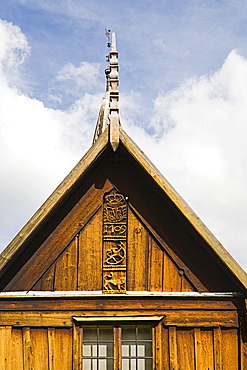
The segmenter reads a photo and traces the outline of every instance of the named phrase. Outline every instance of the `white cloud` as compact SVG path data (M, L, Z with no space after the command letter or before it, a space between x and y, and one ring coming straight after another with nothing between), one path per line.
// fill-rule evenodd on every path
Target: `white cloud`
M99 80L100 75L99 71L100 67L100 63L95 63L81 62L79 66L80 67L76 67L71 63L67 63L58 73L58 75L56 79L58 81L68 81L73 82L77 89L80 88L85 88L85 86L88 90L94 88L97 84Z
M138 129L138 135L136 127L129 126L129 130L144 150L173 185L242 266L247 267L247 255L246 251L247 239L247 199L246 195L247 181L247 142L247 60L240 56L236 51L231 51L220 70L209 75L191 79L178 88L165 95L158 96L154 102L155 111L151 124L155 131L152 143L149 136Z
M42 102L31 98L9 85L9 77L2 65L15 68L18 74L17 68L23 61L24 56L29 54L29 47L25 37L18 27L5 21L0 23L1 42L0 55L0 159L1 184L0 201L1 202L0 221L1 228L0 245L1 250L37 208L71 169L90 145L101 97L102 96L85 94L65 111L46 108Z

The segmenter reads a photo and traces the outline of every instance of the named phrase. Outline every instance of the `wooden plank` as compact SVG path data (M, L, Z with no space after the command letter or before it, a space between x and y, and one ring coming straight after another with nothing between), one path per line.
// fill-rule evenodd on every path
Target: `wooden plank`
M191 292L196 291L195 287L192 284L184 274L182 277L182 279L181 283L182 287L181 291L184 292Z
M55 262L45 273L42 277L41 282L42 280L42 286L41 290L46 291L54 291L54 285L55 267Z
M155 360L156 364L155 369L156 370L170 369L169 362L169 347L168 332L168 328L164 327L162 322L160 322L155 328Z
M47 329L48 339L48 358L49 370L55 370L54 358L55 354L55 328L49 328Z
M239 368L239 363L240 359L239 354L238 333L236 329L229 329L225 328L227 329L222 329L222 347L221 345L222 351L222 367L223 369L232 370L238 370Z
M221 346L222 342L221 337L221 328L219 327L213 329L213 338L214 350L214 354L215 370L221 370L223 369L222 364L222 351Z
M24 327L23 330L23 353L24 369L32 369L32 361L33 353L31 345L31 338L30 327Z
M176 331L176 327L170 327L168 328L169 344L169 355L170 369L173 370L177 370L178 366L177 349L177 340Z
M0 329L0 368L6 370L12 370L11 361L11 333L12 329L11 326L1 326Z
M127 279L127 290L140 291L147 290L147 256L148 248L147 241L148 236L147 231L143 224L139 220L129 208L128 215L128 247Z
M54 349L55 347L54 360L54 367L55 369L64 370L72 369L72 328L68 329L69 328L56 328L55 331L55 344Z
M47 329L39 328L31 328L30 332L31 334L30 338L31 337L32 367L33 369L46 370L48 369L48 340Z
M100 209L90 222L85 227L80 234L79 239L79 250L78 273L78 290L92 291L93 290L102 290L102 209Z
M12 342L11 351L12 349L11 358L12 369L15 370L26 370L24 369L23 358L23 338L22 329L13 328L12 331L11 340Z
M180 329L177 329L177 347L178 365L178 369L181 370L185 369L188 370L194 370L195 368L194 347L194 338L193 329L189 329L184 328Z
M55 273L54 286L54 290L63 291L69 290L70 291L77 290L77 280L78 258L78 235L74 239L63 253L56 262Z
M174 252L163 239L160 238L160 237L152 227L150 224L149 225L143 216L130 204L129 207L138 217L146 228L155 239L160 245L164 251L170 261L179 269L184 271L184 275L191 283L192 288L193 286L193 291L202 291L206 292L207 290L206 286L204 286L197 276L195 276L192 272L185 264ZM171 291L170 286L169 282L168 284L168 290L165 287L164 281L163 283L163 290L165 291ZM166 277L164 272L164 274L164 280L165 280ZM165 262L165 257L164 259L164 264ZM175 291L177 290L172 290Z
M163 290L169 292L178 291L178 292L182 290L181 277L178 267L166 253L164 253L164 271L163 286Z
M122 312L118 310L108 311L94 311L88 310L82 311L57 311L51 312L47 311L39 312L34 312L30 311L26 312L9 312L1 313L0 318L0 325L12 325L16 327L25 326L46 326L50 327L55 326L69 327L72 326L72 317L83 317L92 316L101 317L114 316L117 318L123 316ZM195 311L188 311L180 310L176 311L170 310L155 309L155 314L161 316L165 316L165 321L166 325L175 325L181 327L198 327L202 326L207 327L219 326L226 327L238 327L238 320L237 313L233 311L214 312L197 310ZM142 309L137 309L127 310L122 306L125 316L150 316L150 309L140 308Z
M148 267L149 265L148 274L148 290L151 291L162 291L163 289L163 257L164 253L159 246L150 235L149 237L149 256Z
M73 370L82 370L82 360L81 362L82 356L82 329L80 326L73 324Z
M195 350L195 356L196 370L214 370L213 344L213 341L212 330L208 329L209 330L204 330L197 328L195 330L194 328Z
M37 311L54 310L58 311L63 310L68 310L72 311L81 310L98 310L99 304L102 309L109 310L113 310L121 305L124 309L149 309L176 310L184 309L195 310L199 309L208 310L231 311L236 312L237 310L235 306L230 301L217 300L204 298L199 300L192 298L193 299L179 297L177 298L157 296L141 296L126 296L122 295L112 296L106 295L94 296L89 294L88 296L75 297L69 296L68 298L64 297L50 297L46 298L40 297L38 298L32 297L21 299L11 299L1 300L0 307L0 312L7 311Z
M232 327L238 327L238 317L236 312L228 311L187 311L180 310L176 311L167 311L165 315L166 315L165 321L166 325L174 325L188 327L196 327L200 326L209 327L215 326Z

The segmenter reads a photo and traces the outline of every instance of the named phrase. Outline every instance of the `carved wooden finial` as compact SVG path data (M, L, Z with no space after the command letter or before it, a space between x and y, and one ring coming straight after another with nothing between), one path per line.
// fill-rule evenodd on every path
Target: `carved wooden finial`
M110 50L107 59L109 62L109 68L106 69L106 93L103 99L99 114L95 132L93 142L94 143L109 124L109 140L112 147L115 152L118 147L119 143L119 128L120 124L119 109L118 105L119 97L118 84L119 86L118 67L118 53L116 49L116 36L114 32L112 34L112 41L110 44L110 30L106 30L106 34L108 39L107 45Z

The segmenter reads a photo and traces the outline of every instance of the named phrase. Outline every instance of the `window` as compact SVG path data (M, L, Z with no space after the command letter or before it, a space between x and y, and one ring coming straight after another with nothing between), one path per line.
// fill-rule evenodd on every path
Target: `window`
M145 325L131 325L127 324L119 325L83 325L82 334L82 370L113 370L117 369L128 370L152 370L152 327Z

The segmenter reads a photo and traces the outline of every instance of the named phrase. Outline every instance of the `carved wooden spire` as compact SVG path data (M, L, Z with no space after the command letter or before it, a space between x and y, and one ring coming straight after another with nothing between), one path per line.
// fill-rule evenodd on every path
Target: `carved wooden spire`
M119 94L118 87L119 83L118 72L118 53L116 49L116 38L115 33L112 33L112 37L111 50L109 53L109 68L107 68L105 72L106 76L106 93L103 98L99 114L95 132L93 142L94 143L109 124L109 140L112 147L115 152L118 147L119 143L119 128L120 122L118 102L119 100Z

